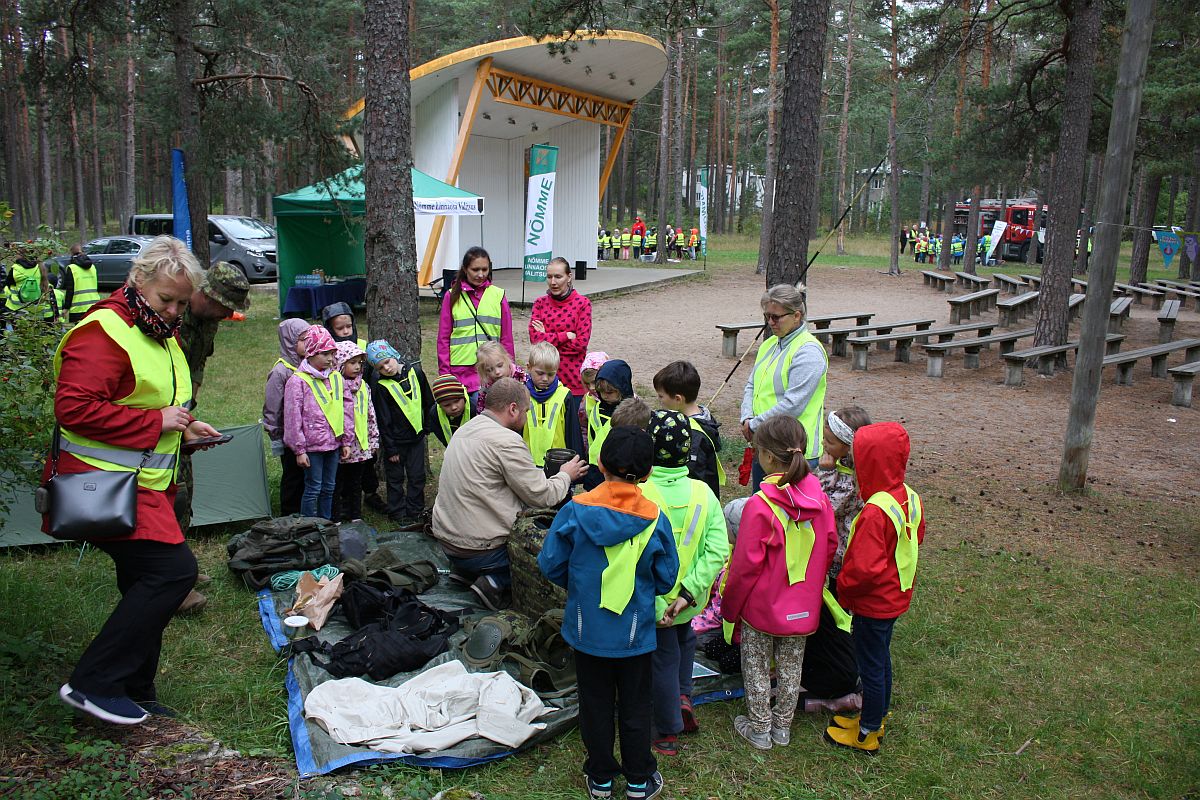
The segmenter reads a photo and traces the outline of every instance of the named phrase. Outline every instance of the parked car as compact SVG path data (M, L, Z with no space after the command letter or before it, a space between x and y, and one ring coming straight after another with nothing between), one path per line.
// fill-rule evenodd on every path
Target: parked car
M210 265L222 261L229 262L242 270L250 281L274 280L277 276L276 255L276 232L272 227L254 217L234 215L209 215L208 222ZM130 217L126 233L139 235L154 236L173 233L173 217L169 214L141 214Z
M83 245L83 250L96 266L98 284L99 288L115 289L124 283L132 265L132 261L153 238L149 236L135 236L112 236L92 240ZM68 253L51 259L60 274L71 258Z

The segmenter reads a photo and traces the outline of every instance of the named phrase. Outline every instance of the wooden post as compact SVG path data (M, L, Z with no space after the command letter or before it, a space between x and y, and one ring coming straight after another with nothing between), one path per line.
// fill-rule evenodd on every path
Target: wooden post
M1095 261L1091 268L1073 380L1068 421L1058 482L1063 491L1080 491L1085 488L1090 449L1101 382L1109 302L1114 283L1120 240L1146 73L1146 66L1154 19L1155 0L1130 0L1127 9L1107 146L1096 235Z
M494 59L489 57L482 60L478 65L475 79L460 124L458 135L445 182L451 185L456 184L486 82ZM432 266L445 222L445 216L438 216L434 220L422 260L418 277L418 286L428 286L431 275Z

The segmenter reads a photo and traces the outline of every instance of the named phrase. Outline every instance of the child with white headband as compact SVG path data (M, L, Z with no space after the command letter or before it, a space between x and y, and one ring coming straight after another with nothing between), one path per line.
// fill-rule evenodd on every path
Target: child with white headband
M829 577L832 584L841 568L851 522L862 509L863 503L858 494L855 482L852 448L854 433L858 428L871 423L868 413L859 406L846 406L827 415L823 430L823 453L818 466L817 475L834 508L839 542Z

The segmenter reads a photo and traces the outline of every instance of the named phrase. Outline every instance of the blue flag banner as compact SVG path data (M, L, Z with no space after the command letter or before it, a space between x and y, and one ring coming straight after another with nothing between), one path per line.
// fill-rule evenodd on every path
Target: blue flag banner
M1175 232L1169 232L1159 231L1157 234L1157 242L1164 260L1165 267L1169 269L1176 254L1179 252L1181 244L1180 238Z
M184 242L190 251L193 247L190 214L185 173L185 158L182 149L174 148L172 152L172 185L173 235Z

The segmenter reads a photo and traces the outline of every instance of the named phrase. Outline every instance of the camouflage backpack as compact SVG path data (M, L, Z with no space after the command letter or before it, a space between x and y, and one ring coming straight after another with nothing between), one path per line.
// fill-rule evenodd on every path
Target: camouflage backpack
M250 530L233 537L227 545L229 569L239 576L253 592L268 588L273 575L280 572L298 570L310 570L325 564L337 564L340 560L339 532L337 525L323 518L303 517L294 515L257 522Z
M525 510L517 519L510 532L507 545L512 579L513 606L519 611L531 618L536 619L550 610L564 608L566 604L566 591L545 578L538 567L537 560L547 533L557 512L550 508Z

